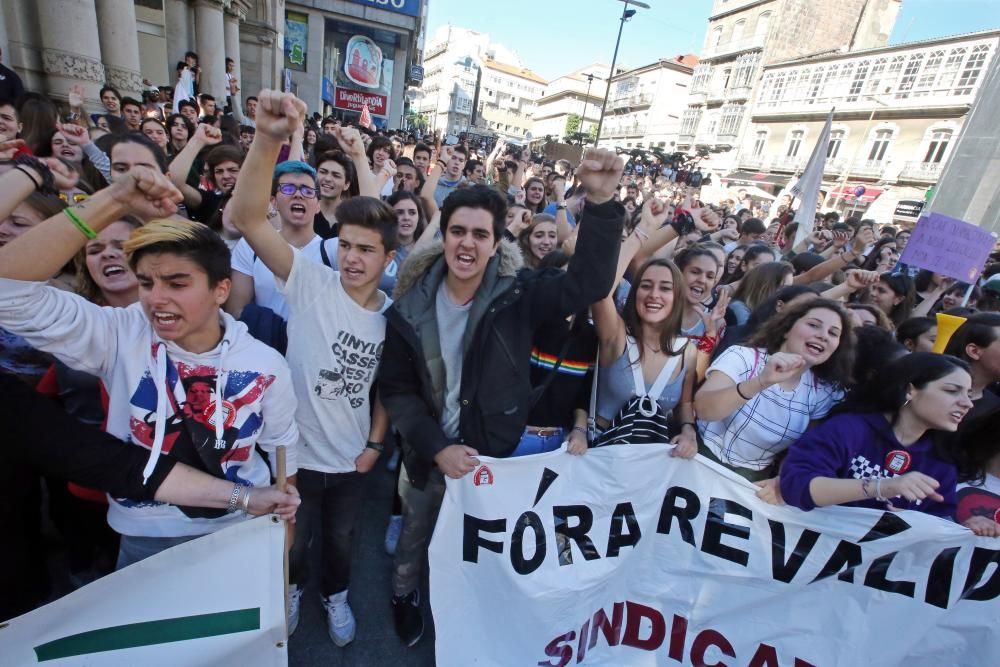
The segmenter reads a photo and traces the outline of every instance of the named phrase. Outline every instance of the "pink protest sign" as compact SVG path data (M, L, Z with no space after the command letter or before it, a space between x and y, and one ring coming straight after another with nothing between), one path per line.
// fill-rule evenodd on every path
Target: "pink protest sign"
M932 213L920 218L900 258L902 263L943 274L962 282L970 283L977 280L993 248L996 239L991 232L966 222L937 213Z

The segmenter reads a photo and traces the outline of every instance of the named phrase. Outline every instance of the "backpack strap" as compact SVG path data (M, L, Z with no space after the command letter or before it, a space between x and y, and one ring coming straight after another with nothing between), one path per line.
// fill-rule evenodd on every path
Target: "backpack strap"
M332 268L332 264L325 245L326 239L321 240L320 247L320 251L322 263L327 267Z

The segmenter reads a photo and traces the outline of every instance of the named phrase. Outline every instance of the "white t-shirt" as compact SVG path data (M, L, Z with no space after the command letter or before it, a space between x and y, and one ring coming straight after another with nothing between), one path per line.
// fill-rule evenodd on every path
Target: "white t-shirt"
M957 484L957 489L960 490L967 488L985 489L985 490L997 495L1000 496L1000 477L998 477L989 473L985 473L983 481L976 483L971 483L965 482Z
M269 308L284 319L288 320L288 308L285 298L277 288L274 275L260 259L255 257L254 251L245 239L240 239L232 250L231 257L231 266L233 270L253 278L254 288L254 303L259 306ZM301 249L304 255L318 264L322 263L320 247L323 239L316 235L308 244Z
M810 421L826 416L834 405L843 398L843 392L817 379L808 369L802 376L799 385L792 391L784 390L778 385L773 385L756 395L731 415L718 421L699 421L698 426L705 445L723 462L731 466L759 470L766 468L778 454L786 449L806 431ZM744 382L759 374L767 363L768 354L763 350L740 346L733 346L724 351L708 369L707 374L721 372L737 383Z
M381 311L370 311L355 302L342 288L340 273L318 262L308 261L304 251L295 250L292 269L287 282L277 283L289 306L287 361L291 370L293 385L299 401L296 416L300 434L298 467L321 472L338 473L355 471L355 458L364 450L371 426L369 393L375 378L385 338L386 323L383 313L392 303L385 293Z

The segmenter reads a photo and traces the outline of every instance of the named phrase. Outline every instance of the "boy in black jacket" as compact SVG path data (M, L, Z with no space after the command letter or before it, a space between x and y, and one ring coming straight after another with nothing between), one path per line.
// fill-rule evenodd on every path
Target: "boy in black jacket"
M543 322L567 317L605 296L613 286L625 209L612 199L623 170L623 161L612 151L588 149L577 173L588 195L581 217L576 251L567 270L523 271L517 246L503 240L506 204L496 192L482 185L457 190L445 200L441 213L442 243L410 256L400 276L392 308L386 314L389 323L378 382L385 407L403 438L405 469L399 480L405 524L396 552L393 605L397 632L410 647L421 639L424 624L419 611L419 585L423 557L444 491L444 474L457 479L476 469L479 454L502 457L512 453L526 424L531 401L530 352L535 329Z

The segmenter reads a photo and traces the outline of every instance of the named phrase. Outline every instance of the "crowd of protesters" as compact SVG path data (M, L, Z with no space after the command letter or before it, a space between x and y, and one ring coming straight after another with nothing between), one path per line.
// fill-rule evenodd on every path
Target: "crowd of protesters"
M349 601L351 556L367 475L383 457L399 477L384 546L396 560L385 592L401 640L412 647L425 632L419 593L428 543L448 478L475 471L479 456L520 457L565 447L576 456L595 446L671 441L677 458L701 454L758 485L761 499L807 509L836 504L921 511L963 524L980 536L1000 536L994 513L1000 503L1000 395L1000 264L990 264L972 287L899 262L911 231L877 221L817 212L813 231L797 244L792 197L770 208L741 191L714 203L700 201L701 171L628 160L609 150L586 149L578 162L548 160L523 146L497 141L492 147L407 131L386 132L319 117L292 95L265 90L241 103L235 78L226 102L198 92L197 55L178 64L178 84L135 101L105 86L101 113L88 114L78 88L62 106L32 91L0 102L0 374L8 434L3 437L5 503L0 618L41 605L49 596L41 531L41 498L68 548L70 575L78 584L253 515L270 512L296 518L291 553L289 631L297 624L314 538L323 548L317 582L332 641L342 647L354 639L356 623ZM940 354L933 353L938 312L966 318ZM994 496L989 512L961 511L957 497L966 488ZM286 451L290 488L275 487L277 449Z

